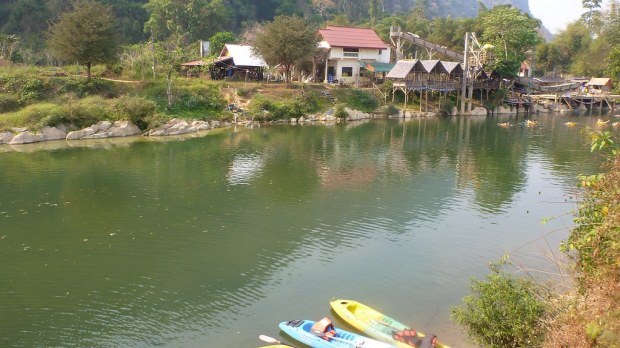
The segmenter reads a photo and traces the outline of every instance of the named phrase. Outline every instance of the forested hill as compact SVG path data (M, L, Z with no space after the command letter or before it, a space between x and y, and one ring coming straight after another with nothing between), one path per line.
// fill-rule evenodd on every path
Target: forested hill
M528 0L384 0L384 8L387 13L406 13L416 7L416 4L421 5L425 8L427 14L431 17L443 17L452 16L453 18L468 17L475 17L478 13L480 3L489 8L499 5L509 4L521 10L526 13L530 13L529 8Z
M176 18L193 31L191 39L207 39L217 32L222 31L241 32L243 28L255 22L271 21L276 15L299 15L318 25L335 18L345 18L351 24L362 24L372 17L378 18L396 14L406 14L413 10L422 12L429 18L453 16L453 18L474 17L478 14L480 3L488 8L501 4L510 4L529 14L528 0L264 0L260 1L252 0L97 0L111 6L117 18L118 32L123 44L142 42L149 38L149 33L145 32L145 24L149 18L148 8L158 8L171 15L185 18ZM0 34L13 34L19 37L21 46L38 51L44 48L45 36L49 23L57 20L62 13L70 7L71 0L1 0L0 13Z

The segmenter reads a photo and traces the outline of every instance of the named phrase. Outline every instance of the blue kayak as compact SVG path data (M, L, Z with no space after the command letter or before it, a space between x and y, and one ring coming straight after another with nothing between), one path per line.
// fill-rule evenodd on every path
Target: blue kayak
M308 320L291 320L279 324L279 328L294 339L302 343L315 348L395 348L395 346L353 333L335 327L335 335L328 340L314 334L311 330L316 321Z

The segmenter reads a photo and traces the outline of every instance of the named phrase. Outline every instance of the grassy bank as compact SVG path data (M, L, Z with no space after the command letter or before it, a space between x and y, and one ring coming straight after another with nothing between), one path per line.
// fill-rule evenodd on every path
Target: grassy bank
M287 87L283 84L273 84L250 82L216 81L180 78L175 79L172 90L172 97L168 98L167 87L163 79L139 81L121 81L112 79L94 78L88 81L82 76L75 75L77 69L18 67L2 67L0 71L0 131L17 127L37 130L47 126L67 125L73 128L82 128L104 120L130 120L144 130L158 126L173 118L228 121L233 119L233 114L227 106L233 104L241 110L238 117L264 122L297 118L308 114L319 113L340 105L366 112L374 112L380 105L380 101L373 92L351 88L332 88L319 84L299 84Z

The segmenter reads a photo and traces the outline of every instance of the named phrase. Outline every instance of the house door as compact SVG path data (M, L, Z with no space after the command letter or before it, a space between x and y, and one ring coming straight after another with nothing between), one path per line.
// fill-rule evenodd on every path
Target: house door
M327 79L328 83L333 83L335 78L335 76L334 67L328 67L327 72Z

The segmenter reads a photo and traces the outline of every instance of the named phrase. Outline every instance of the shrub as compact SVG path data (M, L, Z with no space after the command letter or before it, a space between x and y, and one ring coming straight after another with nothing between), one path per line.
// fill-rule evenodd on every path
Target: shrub
M46 113L39 123L39 127L47 126L72 125L78 128L82 128L90 126L104 120L114 120L114 112L112 102L101 97L95 96L69 102L67 105L61 106L56 105L57 109L53 109Z
M155 113L156 107L156 103L150 100L144 98L127 96L122 96L114 101L115 118L119 119L128 120L135 124L141 129L146 129L149 125L151 116Z
M531 280L519 278L515 278L501 270L501 266L508 264L505 260L490 266L491 273L487 277L487 281L472 280L472 293L464 298L461 305L453 309L452 317L455 322L466 328L469 337L481 346L502 348L509 347L522 347L539 346L544 340L544 330L541 319L546 314L546 303L538 298L543 294L543 289Z
M338 104L336 107L336 108L334 116L340 119L346 119L349 115L345 108L346 107L342 104Z
M448 116L452 115L452 112L455 105L453 101L451 99L447 99L444 103L442 103L440 110L440 114L443 116Z
M393 104L390 104L386 105L383 111L384 115L387 116L397 115L399 113L399 109L394 105Z
M375 96L368 92L363 90L359 90L355 89L357 90L353 90L348 102L354 108L363 111L367 112L371 112L377 109L379 105L379 102Z
M618 265L620 261L620 229L614 218L618 216L618 210L620 199L620 191L618 184L620 180L620 159L618 155L618 148L612 134L608 131L590 133L591 143L591 151L596 151L608 156L610 169L609 173L588 176L584 175L579 176L580 186L584 189L586 194L580 203L575 221L576 226L572 231L567 241L562 243L561 249L566 252L574 250L578 252L578 265L585 276L593 276L610 266Z
M118 96L118 91L112 82L95 78L91 78L90 80L78 79L59 79L54 79L55 83L59 84L60 86L58 90L59 93L73 93L78 97L83 97L97 95L110 98Z
M4 114L0 119L0 125L2 128L13 127L20 127L39 128L46 125L44 120L51 115L60 115L63 113L63 109L60 105L49 103L39 103L30 105L16 112Z
M1 95L0 93L0 113L8 112L16 110L20 107L20 103L17 96L13 95L15 94L2 93Z

